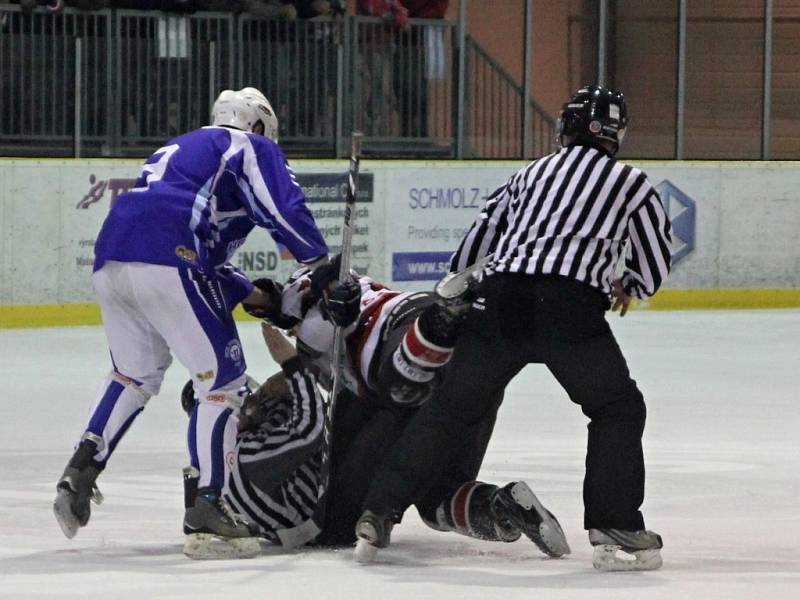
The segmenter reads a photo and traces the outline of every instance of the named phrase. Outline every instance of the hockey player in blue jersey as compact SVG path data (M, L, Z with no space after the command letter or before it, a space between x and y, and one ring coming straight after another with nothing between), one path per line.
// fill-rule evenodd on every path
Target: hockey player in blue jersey
M257 89L222 92L212 108L213 124L177 137L151 155L133 189L119 197L106 218L96 242L93 284L101 309L113 367L98 393L81 439L57 486L54 514L68 539L89 521L91 499L97 499L95 482L122 437L151 397L157 394L172 354L188 369L199 401L191 417L187 439L192 464L199 472L199 496L195 506L185 512L184 533L214 535L239 545L256 544L251 526L233 514L219 498L224 481L225 429L233 426L245 392L245 359L231 311L243 299L251 307L265 304L266 296L228 262L255 226L263 227L301 263L312 264L327 261L328 250L277 140L278 122L268 101Z

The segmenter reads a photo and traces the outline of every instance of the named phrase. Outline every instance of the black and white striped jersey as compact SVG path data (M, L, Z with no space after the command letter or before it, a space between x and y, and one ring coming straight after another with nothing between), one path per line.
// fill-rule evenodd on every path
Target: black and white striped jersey
M671 266L671 245L670 224L657 193L641 170L619 162L600 150L587 146L573 145L537 160L520 170L504 185L493 193L452 258L451 270L460 270L491 254L486 273L498 272L557 275L579 280L610 295L616 268L628 244L622 281L627 294L641 298L655 294Z
M287 545L285 532L301 528L310 521L318 504L325 405L315 377L302 363L298 357L284 363L283 368L291 393L291 399L277 399L266 406L266 418L256 431L241 433L236 443L235 459L231 467L225 492L226 499L236 511L258 526L267 539ZM318 530L314 530L302 539L295 535L293 545L309 541Z

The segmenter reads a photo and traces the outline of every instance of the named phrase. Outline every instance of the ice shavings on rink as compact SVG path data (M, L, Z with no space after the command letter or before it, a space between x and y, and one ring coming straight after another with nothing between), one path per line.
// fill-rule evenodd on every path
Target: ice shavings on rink
M598 573L591 568L591 551L582 524L581 486L586 420L542 366L529 367L510 385L481 476L498 484L523 477L560 520L574 553L564 560L547 560L532 543L496 544L429 530L411 509L376 564L365 568L352 563L351 551L302 550L286 554L271 548L255 560L194 562L181 555L182 487L186 420L177 398L187 375L178 364L171 366L160 396L153 398L97 482L107 499L73 541L64 538L50 511L55 485L82 426L95 390L110 366L101 327L0 331L0 366L5 400L0 405L0 536L0 597L4 600L50 598L325 598L360 599L546 599L618 598L732 600L793 600L800 597L800 441L800 310L738 312L636 312L622 319L608 315L649 407L645 443L648 477L644 512L648 526L664 536L664 569L650 573ZM275 369L263 348L256 323L242 325L242 339L252 375L262 380Z

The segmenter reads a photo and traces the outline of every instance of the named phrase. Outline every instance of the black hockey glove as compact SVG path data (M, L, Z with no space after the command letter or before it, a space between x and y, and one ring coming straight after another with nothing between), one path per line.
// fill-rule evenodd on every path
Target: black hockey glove
M324 304L324 316L337 326L346 327L355 322L360 313L361 287L356 281L347 281L338 285L328 294Z
M337 255L329 262L318 266L309 276L311 296L315 301L325 297L330 288L331 284L338 281L341 264L341 255Z
M281 311L283 286L280 284L268 278L261 278L253 281L253 285L265 293L268 299L268 303L266 307L255 306L242 303L243 308L248 314L257 318L267 319L281 329L289 329L297 323L297 319L283 315Z

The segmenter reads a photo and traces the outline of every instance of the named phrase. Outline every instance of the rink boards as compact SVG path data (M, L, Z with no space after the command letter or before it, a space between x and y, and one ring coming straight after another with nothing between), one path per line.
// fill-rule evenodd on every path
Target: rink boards
M675 244L673 250L674 269L662 293L640 306L650 308L800 307L800 248L795 237L800 229L800 200L796 193L800 162L708 162L634 161L658 188L673 225ZM0 326L99 324L99 311L94 304L90 281L95 236L117 195L130 188L140 169L140 160L36 160L0 159ZM525 163L517 161L363 161L354 249L353 267L389 285L405 289L429 289L447 268L448 258L484 204L485 198ZM297 160L292 163L316 219L333 252L339 249L341 234L345 161ZM273 243L265 231L255 231L232 260L251 277L287 278L296 263Z

